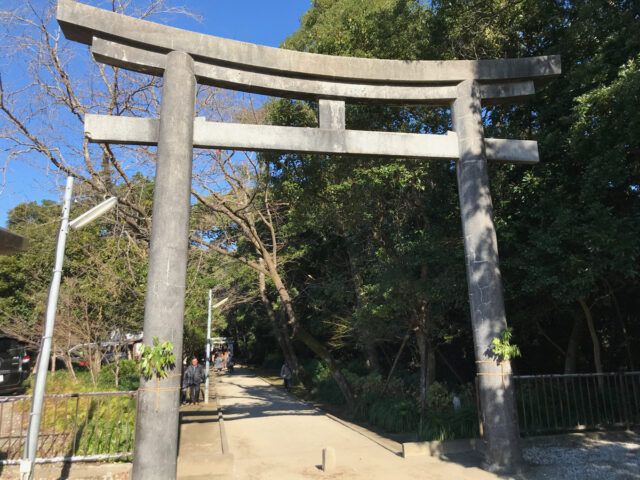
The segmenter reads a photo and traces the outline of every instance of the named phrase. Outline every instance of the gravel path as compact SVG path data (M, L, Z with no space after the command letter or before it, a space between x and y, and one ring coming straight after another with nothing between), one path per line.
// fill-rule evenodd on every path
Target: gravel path
M627 432L610 432L606 433L580 434L533 438L527 440L523 453L529 467L522 478L537 480L549 479L612 480L640 479L640 434Z

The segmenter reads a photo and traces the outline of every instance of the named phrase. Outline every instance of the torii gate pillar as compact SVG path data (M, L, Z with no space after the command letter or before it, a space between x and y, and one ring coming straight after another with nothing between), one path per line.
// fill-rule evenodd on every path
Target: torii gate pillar
M152 225L144 319L144 344L151 345L154 336L173 342L176 366L163 381L141 379L138 401L133 468L133 479L170 479L176 477L176 463L178 440L183 327L189 229L193 142L193 121L195 109L196 84L193 59L185 52L173 51L168 54L163 80L152 219Z
M457 134L460 157L456 164L460 209L464 242L468 291L478 379L478 393L481 405L480 409L484 440L488 455L495 467L515 466L522 462L518 423L516 416L515 394L509 362L497 363L491 348L492 340L507 328L499 263L496 233L494 224L483 129L481 100L477 82L468 79L458 86L458 95L451 108L454 129Z

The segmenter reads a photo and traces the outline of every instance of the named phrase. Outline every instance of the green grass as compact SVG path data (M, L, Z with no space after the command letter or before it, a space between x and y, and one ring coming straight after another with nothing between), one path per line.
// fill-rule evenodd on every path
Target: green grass
M110 364L103 367L97 375L97 385L94 386L89 371L83 369L75 372L76 378L75 381L69 371L65 370L57 370L52 374L48 372L45 389L46 394L84 393L95 392L126 391L137 390L139 383L139 375L135 361L122 359L119 363L120 367L118 388L115 385L115 364ZM33 391L33 384L35 380L35 374L26 379L24 385L26 388L25 395L32 395Z
M45 398L42 412L40 441L38 454L42 456L73 455L91 455L132 451L135 426L135 396L119 396L113 397L90 397ZM97 385L94 387L89 371L77 371L75 381L68 371L60 370L48 375L45 389L46 395L59 394L79 394L97 392L112 392L137 389L139 376L134 361L120 360L120 386L115 386L114 364L108 365L99 372ZM24 410L27 416L31 401L24 401L15 407ZM33 390L33 376L27 382L27 395L31 395Z
M422 427L419 431L419 439L423 441L440 440L450 440L462 438L474 438L479 437L479 432L477 411L475 407L469 406L454 411L453 410L442 412L427 412L422 423Z
M46 399L41 422L41 440L40 449L46 451L50 444L55 441L55 451L60 455L87 455L126 452L132 450L135 425L135 397L117 396L119 397L86 397Z

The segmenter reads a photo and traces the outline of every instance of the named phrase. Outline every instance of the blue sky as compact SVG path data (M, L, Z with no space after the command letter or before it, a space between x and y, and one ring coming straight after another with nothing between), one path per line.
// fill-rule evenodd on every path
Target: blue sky
M310 7L310 0L184 0L180 2L169 1L166 3L184 6L190 11L202 17L202 22L181 16L172 18L171 25L176 27L227 38L275 47L289 35L298 29L300 16ZM35 201L39 202L43 199L61 200L62 195L57 186L64 186L64 176L59 174L44 158L32 158L32 164L28 165L12 159L7 165L4 181L4 187L0 192L0 225L6 226L7 213L19 203ZM16 66L5 62L0 62L0 71L4 79L14 79L20 76ZM22 0L2 0L2 9L22 4ZM6 150L0 142L0 167L6 162ZM44 4L42 0L34 0L34 4ZM85 1L94 5L98 2ZM0 129L4 120L0 119Z

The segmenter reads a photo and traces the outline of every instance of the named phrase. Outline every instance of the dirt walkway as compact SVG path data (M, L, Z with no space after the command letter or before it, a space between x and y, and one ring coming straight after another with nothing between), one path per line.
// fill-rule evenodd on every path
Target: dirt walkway
M404 478L453 480L460 479L497 479L498 477L473 466L439 460L429 457L403 458L399 456L401 446L390 441L382 442L369 438L346 424L339 422L288 394L280 387L273 386L246 371L238 369L234 375L218 376L216 384L218 403L223 409L229 447L235 461L235 479L260 480L274 479L283 480L314 479L400 479ZM335 450L336 466L332 472L323 472L321 468L323 447L331 447Z

